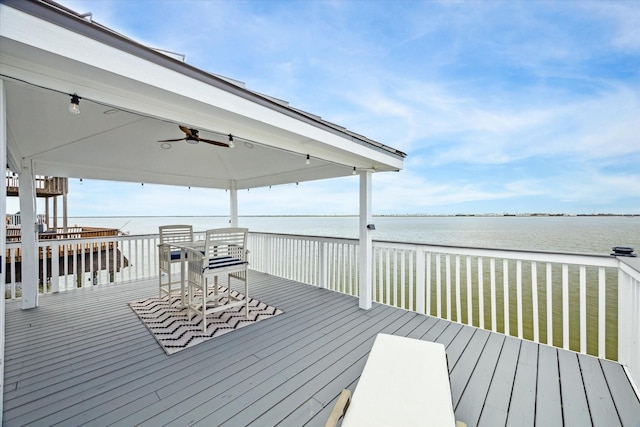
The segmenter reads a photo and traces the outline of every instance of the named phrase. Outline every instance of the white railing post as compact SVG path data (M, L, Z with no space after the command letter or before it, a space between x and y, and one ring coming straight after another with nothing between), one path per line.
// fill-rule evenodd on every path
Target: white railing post
M618 362L626 366L632 377L636 385L640 383L640 270L633 268L630 264L625 261L618 259L619 263L618 274Z

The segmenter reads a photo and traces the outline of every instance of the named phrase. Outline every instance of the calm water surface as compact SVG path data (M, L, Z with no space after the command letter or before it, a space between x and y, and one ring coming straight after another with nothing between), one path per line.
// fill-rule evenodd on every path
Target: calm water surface
M376 228L372 237L376 240L489 248L555 251L608 254L613 246L630 246L640 250L640 217L619 217L600 216L596 217L373 217ZM354 238L358 238L358 217L239 217L239 226L248 227L251 231ZM71 217L68 223L86 226L116 227L130 234L157 234L159 225L174 224L192 224L197 232L211 228L228 226L228 217L183 217Z

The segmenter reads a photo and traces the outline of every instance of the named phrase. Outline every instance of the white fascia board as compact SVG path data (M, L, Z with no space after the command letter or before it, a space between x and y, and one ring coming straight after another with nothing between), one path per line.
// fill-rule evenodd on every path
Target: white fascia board
M273 127L286 133L297 135L299 140L311 140L336 150L360 157L365 157L387 169L397 170L402 169L403 161L401 157L361 142L354 141L348 136L341 136L307 123L185 75L166 68L38 18L4 5L0 5L0 35L36 48L89 66L126 79L183 97L184 108L179 108L180 104L162 105L165 97L159 92L149 92L147 97L141 92L124 91L120 96L116 96L117 78L102 85L96 80L85 79L84 95L121 108L142 113L162 119L175 121L214 131L220 129L211 129L211 118L204 108L201 115L190 104L189 100L201 103L203 107L215 108L252 121ZM267 142L271 145L303 154L307 152L298 141L280 137ZM311 156L321 157L309 149Z

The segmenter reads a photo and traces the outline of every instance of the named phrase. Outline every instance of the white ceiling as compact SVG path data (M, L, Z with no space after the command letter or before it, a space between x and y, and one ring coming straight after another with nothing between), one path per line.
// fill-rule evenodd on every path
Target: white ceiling
M24 12L11 2L0 5L0 72L5 91L8 159L15 168L29 161L37 175L61 176L217 188L248 188L350 175L353 170L387 171L402 169L404 154L292 109L287 106L147 49L76 16L44 4L24 2ZM170 148L163 148L158 140L184 137L178 125L197 128L202 138L227 140L226 134L234 134L235 148L224 148L202 143L172 142ZM68 106L73 92L81 96L80 115L69 115ZM308 153L312 164L304 163Z

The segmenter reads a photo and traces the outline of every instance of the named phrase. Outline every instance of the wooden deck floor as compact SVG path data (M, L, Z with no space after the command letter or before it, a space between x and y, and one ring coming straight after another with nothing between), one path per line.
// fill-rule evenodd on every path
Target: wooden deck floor
M621 365L377 304L367 312L359 309L355 298L270 276L251 272L252 296L284 310L284 314L211 340L168 357L126 303L156 294L156 281L79 290L42 297L38 309L21 311L19 302L7 302L5 387L4 392L4 425L142 425L315 426L323 425L341 389L355 387L377 333L381 332L440 342L446 345L456 418L472 426L557 426L640 426L640 404Z

